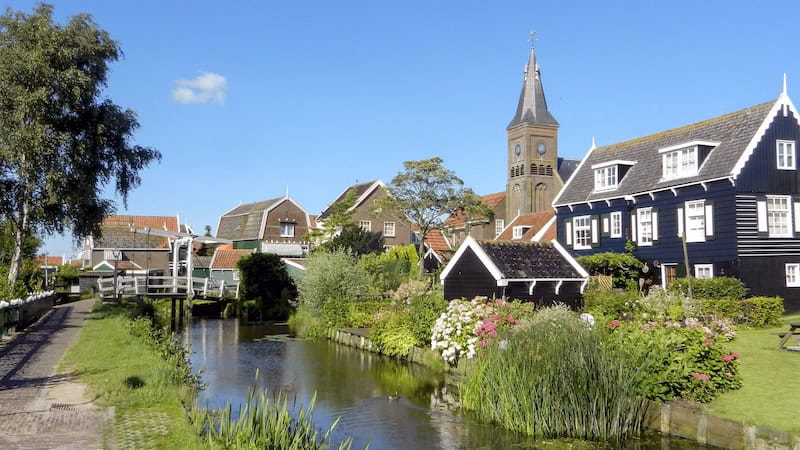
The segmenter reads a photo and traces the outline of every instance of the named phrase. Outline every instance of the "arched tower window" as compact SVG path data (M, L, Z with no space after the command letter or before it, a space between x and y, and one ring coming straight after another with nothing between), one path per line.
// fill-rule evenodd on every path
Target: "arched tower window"
M531 169L531 175L537 175L538 173L538 166L535 164L531 164L530 171Z
M549 176L553 176L553 169L551 165L547 165L546 168L546 175Z

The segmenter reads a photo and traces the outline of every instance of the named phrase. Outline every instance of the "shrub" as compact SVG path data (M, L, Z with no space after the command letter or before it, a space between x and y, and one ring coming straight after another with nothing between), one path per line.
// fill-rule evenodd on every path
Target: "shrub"
M631 290L619 291L608 291L597 288L590 288L584 293L585 310L594 315L619 319L637 317L641 310L639 293Z
M666 292L662 289L651 289L646 296L640 299L639 306L643 319L648 321L657 320L662 321L669 320L676 321L684 319L686 317L696 317L700 309L698 302L691 300L687 297L674 291Z
M692 291L692 296L696 298L718 300L716 299L731 298L739 300L744 298L747 293L747 289L739 279L731 277L718 277L707 279L691 279ZM668 289L672 292L678 292L688 296L688 284L689 282L687 278L681 278L675 280L670 283Z
M742 308L745 324L755 327L762 327L779 324L784 311L783 299L779 297L752 297L742 302Z
M730 297L721 297L723 298L711 299L701 299L696 301L700 309L700 315L707 316L718 318L727 318L739 323L742 319L742 308L743 302L738 299Z
M409 301L413 298L425 294L428 290L428 282L420 280L410 280L401 284L392 295L392 298L397 301Z
M613 279L614 287L621 288L629 288L638 286L638 280L643 263L639 259L628 253L622 253L604 252L591 255L581 256L576 259L591 275L610 275Z
M461 392L461 400L464 407L473 411L481 420L496 422L509 429L539 437L570 437L582 439L620 441L640 432L645 410L643 400L637 396L640 379L637 368L630 365L614 345L615 341L602 333L595 332L573 314L567 314L563 309L552 314L544 313L545 309L538 313L542 318L525 322L512 330L504 344L489 347L467 376Z
M413 334L420 344L427 344L430 342L432 329L438 317L447 309L448 303L443 297L443 291L439 291L415 296L410 301L408 308L411 324L411 329Z
M249 302L243 305L243 310L248 312L244 317L251 318L258 317L262 319L287 319L289 311L289 300L295 298L297 291L293 280L289 277L285 264L278 255L267 253L256 253L246 256L236 263L241 275L240 297Z
M306 272L304 276L299 282L298 289L301 301L314 313L321 312L326 302L335 299L355 299L365 291L367 286L367 276L357 267L355 258L347 252L342 250L336 250L329 252L315 252L306 260Z
M394 309L390 308L381 312L370 333L370 338L382 353L392 356L406 357L411 348L422 343L414 334L412 322L409 314L402 310Z
M370 289L372 293L382 294L397 289L403 283L408 281L410 277L414 275L414 269L417 263L416 251L413 245L391 248L387 253L363 255L359 257L358 263L359 267L366 273L370 281Z

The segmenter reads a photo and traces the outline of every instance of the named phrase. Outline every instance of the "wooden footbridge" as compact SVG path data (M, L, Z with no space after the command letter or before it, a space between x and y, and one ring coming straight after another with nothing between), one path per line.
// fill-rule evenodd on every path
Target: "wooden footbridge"
M103 298L116 298L120 296L128 296L158 298L192 298L199 297L209 299L238 298L239 286L238 282L233 283L222 280L215 280L211 278L160 276L137 275L133 276L102 277L98 279L98 290Z

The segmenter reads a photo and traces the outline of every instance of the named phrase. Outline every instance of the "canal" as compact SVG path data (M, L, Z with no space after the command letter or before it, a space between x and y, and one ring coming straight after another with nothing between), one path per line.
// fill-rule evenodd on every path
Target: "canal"
M340 417L334 435L335 443L349 436L353 439L353 449L362 449L368 444L370 449L412 449L599 448L604 446L578 442L554 441L534 442L528 437L475 421L468 416L457 414L447 408L443 399L446 394L444 375L418 365L405 363L331 342L302 340L291 337L286 325L244 325L233 319L192 319L183 332L184 342L192 346L192 368L202 371L202 379L207 387L199 393L199 404L220 409L230 402L235 412L238 405L246 402L248 391L255 381L255 374L259 372L259 387L287 392L300 403L307 405L316 394L314 420L324 430ZM688 441L650 436L625 446L631 449L682 449L705 448Z

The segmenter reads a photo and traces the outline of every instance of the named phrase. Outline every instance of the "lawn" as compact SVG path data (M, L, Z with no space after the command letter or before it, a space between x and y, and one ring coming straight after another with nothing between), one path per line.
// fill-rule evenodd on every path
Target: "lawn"
M82 381L87 384L91 393L98 396L101 406L115 406L115 437L118 448L128 447L139 448L147 447L176 449L202 448L203 445L189 423L181 398L189 398L188 390L174 383L168 363L140 341L129 333L125 324L128 307L112 305L97 305L82 332L79 340L66 354L62 364L67 370L75 370Z
M766 427L772 429L800 433L800 382L800 353L776 349L779 339L774 333L788 331L788 321L800 321L800 314L783 317L783 324L779 327L768 329L738 330L736 339L730 344L731 349L739 353L741 358L740 372L743 379L743 387L738 390L725 393L708 405L710 414L742 421L748 424ZM792 338L786 345L797 345L797 338Z

